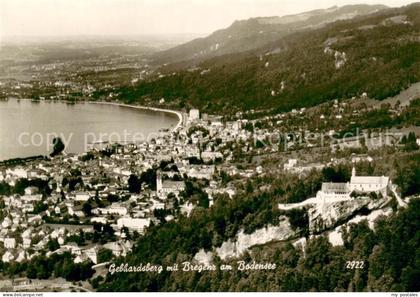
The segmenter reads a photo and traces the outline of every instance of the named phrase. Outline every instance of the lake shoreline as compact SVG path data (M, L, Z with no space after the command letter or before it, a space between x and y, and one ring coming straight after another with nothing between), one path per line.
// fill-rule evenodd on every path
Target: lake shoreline
M179 120L177 125L172 129L172 131L176 131L182 125L183 121L183 116L181 112L176 110L161 108L146 106L138 105L134 105L123 103L116 102L98 101L77 101L59 100L61 99L55 100L39 100L28 98L8 98L4 101L7 101L8 99L19 100L27 100L43 102L58 102L72 104L78 104L82 103L97 104L109 105L116 106L133 108L137 109L168 113L173 114L177 116Z
M181 112L175 110L160 108L152 107L137 105L133 105L122 103L114 102L94 101L85 101L85 103L94 104L99 104L116 106L132 108L151 111L168 113L176 115L178 118L178 124L172 129L172 133L173 132L179 129L183 122L183 116Z
M167 133L171 133L176 131L182 126L184 117L183 113L179 111L168 109L147 106L133 105L117 102L91 101L75 101L75 102L64 100L36 100L28 98L9 98L17 101L35 101L41 103L52 103L77 104L90 104L105 105L119 107L133 108L138 110L151 111L157 114L158 116L159 112L163 117L164 113L174 115L178 118L178 122L171 116L172 120L170 125L163 127L160 131ZM33 155L23 155L10 158L0 159L0 165L5 165L9 163L25 163L36 157L39 159L40 155L36 153ZM77 153L76 151L76 155L84 153L83 152ZM42 154L43 157L47 157L46 155Z

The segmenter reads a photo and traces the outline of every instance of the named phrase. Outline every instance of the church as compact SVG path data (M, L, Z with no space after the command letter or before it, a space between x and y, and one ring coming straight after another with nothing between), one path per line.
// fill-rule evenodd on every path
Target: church
M351 180L349 184L350 192L356 191L357 192L368 193L373 192L380 193L384 196L388 195L387 194L387 189L390 184L390 178L383 176L356 176L356 171L354 167L353 167Z
M173 193L177 198L179 194L179 193L185 190L185 183L184 181L180 181L164 180L160 171L158 171L157 174L156 178L157 192L158 197L165 200L170 193Z
M390 178L385 176L357 176L355 168L353 166L352 174L350 182L344 183L323 183L321 190L317 193L316 197L321 200L329 201L334 200L347 200L351 198L351 192L362 193L371 193L373 192L382 194L382 196L386 196L388 187L390 184Z

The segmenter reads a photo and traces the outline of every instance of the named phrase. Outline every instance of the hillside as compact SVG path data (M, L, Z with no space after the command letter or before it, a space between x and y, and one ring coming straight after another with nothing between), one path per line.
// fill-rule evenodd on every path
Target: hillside
M187 60L202 60L221 55L242 52L258 48L285 36L300 30L322 27L329 23L339 20L349 19L359 16L376 12L387 8L386 6L380 5L350 5L341 7L334 6L328 9L320 9L299 14L280 17L266 17L252 18L247 20L235 21L230 27L215 32L208 37L196 39L187 43L154 55L155 61L163 63Z
M210 59L201 63L196 68L173 73L170 65L160 71L166 75L140 82L138 85L121 88L118 92L122 100L150 104L164 97L167 106L174 108L197 107L207 112L229 113L252 109L270 109L275 112L289 110L293 108L313 106L332 99L349 98L367 93L370 98L380 100L397 94L412 84L420 80L420 4L414 4L402 8L386 10L380 13L350 20L336 22L323 28L293 34L261 48L238 55L227 55Z

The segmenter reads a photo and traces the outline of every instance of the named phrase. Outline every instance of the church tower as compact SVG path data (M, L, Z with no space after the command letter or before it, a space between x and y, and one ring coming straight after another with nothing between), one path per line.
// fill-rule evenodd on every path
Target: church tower
M352 177L355 177L356 175L356 170L354 166L353 165L352 172Z
M159 193L162 189L162 179L161 172L159 171L157 171L156 178L156 185L157 193Z

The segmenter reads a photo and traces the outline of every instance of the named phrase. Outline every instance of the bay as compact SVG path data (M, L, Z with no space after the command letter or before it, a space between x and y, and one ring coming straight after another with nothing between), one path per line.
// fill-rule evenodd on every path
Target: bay
M145 140L149 140L159 134L161 129L170 129L176 126L179 120L175 114L116 105L83 103L72 104L63 102L51 101L38 101L10 99L6 101L0 101L0 160L50 154L52 150L52 139L58 135L66 145L65 153L81 153L89 149L93 143L125 143Z

